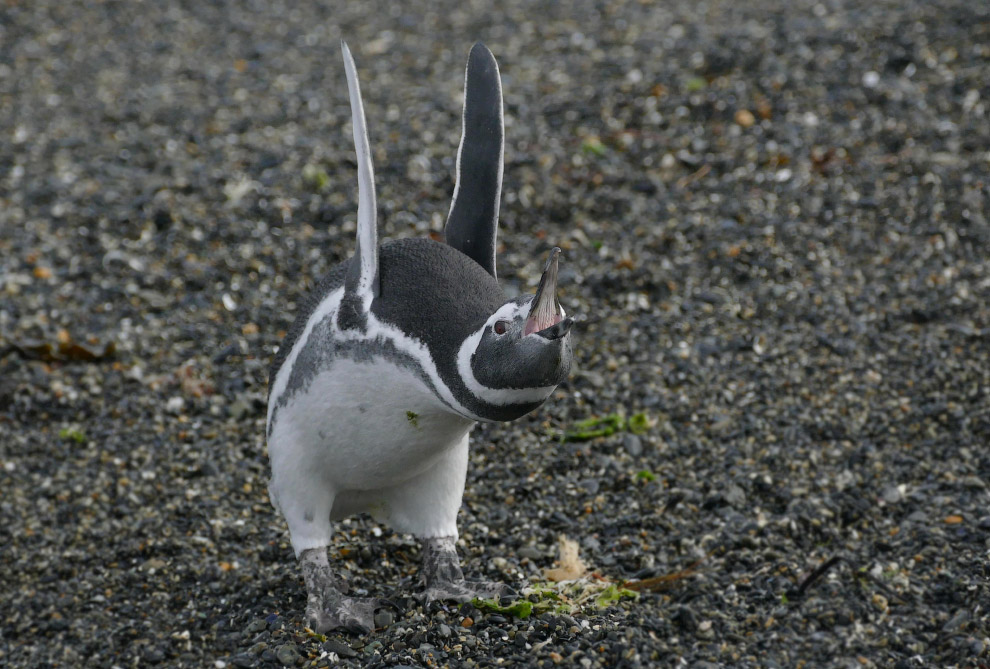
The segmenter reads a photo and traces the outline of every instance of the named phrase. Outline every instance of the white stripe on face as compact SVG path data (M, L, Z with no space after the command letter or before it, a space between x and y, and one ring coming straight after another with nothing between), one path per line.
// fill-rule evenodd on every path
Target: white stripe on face
M467 338L458 350L457 365L458 373L468 389L475 397L487 403L498 406L521 404L542 403L555 390L556 386L515 389L491 388L478 381L474 374L471 361L486 331L492 327L494 323L500 320L512 321L525 318L528 313L529 305L511 302L504 305L491 316L485 325Z

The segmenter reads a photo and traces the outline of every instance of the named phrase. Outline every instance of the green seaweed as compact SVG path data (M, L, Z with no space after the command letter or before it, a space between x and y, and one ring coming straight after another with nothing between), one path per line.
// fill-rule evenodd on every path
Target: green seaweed
M323 191L330 185L330 178L326 171L321 167L313 164L308 164L303 167L302 176L305 183L315 191Z
M565 442L580 441L585 441L604 436L608 436L623 428L625 422L622 416L615 414L610 414L600 418L595 417L576 422L572 428L561 434L561 441Z
M570 429L558 434L561 442L573 442L586 441L600 437L609 436L619 431L624 430L637 435L643 434L650 428L650 421L648 415L644 412L638 412L627 419L622 415L617 413L599 417L593 417L575 423Z
M596 137L591 137L583 140L581 147L583 152L587 154L599 157L604 156L607 152L607 147Z
M704 78L698 77L690 77L685 83L686 90L689 92L697 92L707 88L707 82Z
M645 412L640 412L632 415L627 422L627 430L633 434L638 435L644 434L649 429L649 420Z
M418 422L419 416L416 412L410 411L406 411L406 417L409 423L415 428L419 428L419 424Z
M639 593L619 586L613 583L609 585L596 597L595 602L598 608L604 608L615 604L624 598L629 598L635 600L639 598Z
M472 604L477 608L482 611L507 615L523 620L529 618L534 609L534 603L527 600L518 600L510 605L502 606L497 600L491 599L476 598L472 599Z
M648 470L641 470L636 473L636 479L651 482L656 480L656 475Z
M80 444L85 443L86 439L85 434L81 430L74 428L62 428L58 434L59 438L65 440L72 440Z

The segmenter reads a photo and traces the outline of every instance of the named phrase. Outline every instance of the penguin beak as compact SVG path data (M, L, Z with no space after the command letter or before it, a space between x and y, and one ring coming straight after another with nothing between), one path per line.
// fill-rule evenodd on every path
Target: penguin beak
M558 257L561 250L555 246L551 251L543 273L524 328L524 336L535 334L550 340L560 339L568 333L574 322L572 318L564 318L562 309L556 297L556 291L558 272Z

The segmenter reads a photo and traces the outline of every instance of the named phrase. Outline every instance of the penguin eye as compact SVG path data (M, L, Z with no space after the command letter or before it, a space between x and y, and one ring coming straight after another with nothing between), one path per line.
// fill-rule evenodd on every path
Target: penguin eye
M495 334L500 335L504 335L507 330L507 322L500 320L495 323L493 327Z

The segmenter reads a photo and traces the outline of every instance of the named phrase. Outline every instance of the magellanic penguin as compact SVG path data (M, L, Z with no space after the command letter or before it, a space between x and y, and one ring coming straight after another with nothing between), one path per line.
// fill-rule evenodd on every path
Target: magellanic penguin
M346 596L327 559L333 521L362 512L424 541L422 576L425 600L465 600L511 593L504 584L465 580L454 545L458 535L456 520L465 484L469 433L476 421L509 421L538 408L567 376L571 361L569 334L574 319L566 317L556 298L559 249L552 249L536 294L507 300L496 279L496 236L503 164L503 127L501 83L494 55L480 42L471 49L466 70L463 124L453 199L444 232L446 243L425 239L405 239L378 244L372 159L354 62L346 44L342 43L358 169L357 246L353 257L330 270L309 297L277 353L270 372L267 437L272 474L269 497L286 520L308 591L307 625L321 633L335 627L364 632L374 628L374 613L385 601Z

